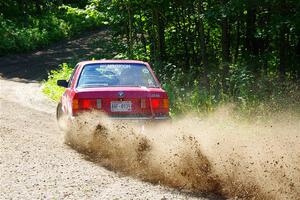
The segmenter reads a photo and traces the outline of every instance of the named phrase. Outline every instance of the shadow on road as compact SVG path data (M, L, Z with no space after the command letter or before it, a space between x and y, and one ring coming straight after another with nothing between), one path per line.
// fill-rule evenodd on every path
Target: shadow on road
M105 52L105 49L100 47L105 43L109 43L111 39L110 35L109 30L101 29L82 34L78 38L61 42L53 45L46 49L24 54L11 55L0 57L0 78L5 79L9 79L20 82L34 82L43 80L47 78L49 70L50 71L58 68L59 64L64 63L75 63L84 60L90 59L94 57L100 58L111 57L113 53Z

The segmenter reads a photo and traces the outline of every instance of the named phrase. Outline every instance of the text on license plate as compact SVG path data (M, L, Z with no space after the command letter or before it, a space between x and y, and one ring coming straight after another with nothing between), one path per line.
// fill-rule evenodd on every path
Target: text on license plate
M132 109L132 102L130 101L112 101L111 104L111 111L114 112L130 112Z

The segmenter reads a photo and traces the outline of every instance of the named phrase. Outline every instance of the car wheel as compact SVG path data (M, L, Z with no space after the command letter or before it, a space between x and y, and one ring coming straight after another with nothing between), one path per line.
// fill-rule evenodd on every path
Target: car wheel
M56 113L56 117L58 126L60 129L61 130L65 131L66 127L66 122L67 118L64 116L66 116L62 109L62 105L60 102L57 106Z
M60 103L58 103L56 111L56 118L58 122L61 118L63 113L62 108L62 104Z

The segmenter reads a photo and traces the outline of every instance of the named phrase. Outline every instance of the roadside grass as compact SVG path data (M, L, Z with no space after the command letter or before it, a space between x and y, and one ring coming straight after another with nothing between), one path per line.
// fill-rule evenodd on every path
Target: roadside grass
M57 86L57 80L63 79L64 80L68 80L72 72L73 68L69 65L65 63L64 63L60 65L59 69L55 70L51 70L48 76L48 80L44 80L42 90L44 94L45 94L50 98L55 101L59 101L59 100L61 96L65 90L65 88Z

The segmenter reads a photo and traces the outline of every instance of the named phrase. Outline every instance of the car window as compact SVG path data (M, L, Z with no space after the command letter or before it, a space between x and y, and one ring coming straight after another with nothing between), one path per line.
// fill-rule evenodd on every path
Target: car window
M78 67L78 64L77 64L74 69L68 81L68 87L71 87L72 82L74 78L74 75Z
M91 64L85 65L82 71L78 82L77 87L87 88L92 87L124 86L143 87L141 86L148 87L159 87L157 82L149 70L146 65L140 64L122 64L119 63L115 64Z

